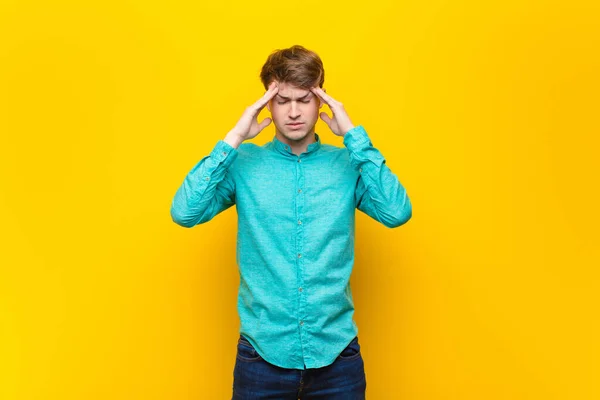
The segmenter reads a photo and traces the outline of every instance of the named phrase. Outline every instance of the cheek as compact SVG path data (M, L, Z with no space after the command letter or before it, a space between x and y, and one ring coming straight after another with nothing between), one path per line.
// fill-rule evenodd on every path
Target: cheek
M315 119L318 115L319 111L318 104L311 104L306 113L309 116L313 119Z
M273 118L273 119L277 120L281 119L285 112L284 111L281 107L273 106L275 107L271 107L271 114Z

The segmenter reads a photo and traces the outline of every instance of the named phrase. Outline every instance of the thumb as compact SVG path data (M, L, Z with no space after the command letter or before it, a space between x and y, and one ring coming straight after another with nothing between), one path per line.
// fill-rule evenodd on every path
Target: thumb
M258 127L259 127L259 132L261 131L268 126L272 122L271 118L268 117L261 121Z
M323 120L329 127L331 120L331 118L325 112L321 112L320 115L320 116Z

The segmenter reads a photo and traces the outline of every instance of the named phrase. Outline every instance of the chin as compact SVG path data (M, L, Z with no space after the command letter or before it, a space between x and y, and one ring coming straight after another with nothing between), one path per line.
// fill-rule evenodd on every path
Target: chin
M301 140L308 136L311 131L312 133L312 129L308 127L303 128L305 129L296 130L286 129L281 131L285 137L286 137L291 140Z
M299 140L305 138L308 134L308 132L307 131L303 129L304 130L297 130L287 131L286 134L290 139Z

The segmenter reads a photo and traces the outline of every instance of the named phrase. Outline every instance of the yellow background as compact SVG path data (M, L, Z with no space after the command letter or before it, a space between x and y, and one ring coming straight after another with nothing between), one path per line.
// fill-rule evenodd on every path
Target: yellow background
M235 258L236 214L233 208L191 231L173 224L169 212L172 198L188 171L233 127L245 108L263 94L258 74L270 51L299 43L318 52L325 63L327 93L343 102L354 123L363 125L407 190L413 205L413 218L400 228L390 230L358 211L355 268L351 279L370 399L600 399L600 358L598 214L600 51L600 7L596 1L432 1L304 2L90 1L0 1L0 399L225 399L231 396L239 322L236 307L239 278ZM316 127L324 143L343 145L321 120ZM273 124L252 141L261 145L274 136Z

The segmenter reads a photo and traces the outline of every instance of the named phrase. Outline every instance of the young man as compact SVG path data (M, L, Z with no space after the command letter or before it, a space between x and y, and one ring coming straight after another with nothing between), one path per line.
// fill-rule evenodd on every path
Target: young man
M191 227L204 223L235 204L238 216L237 256L240 278L238 309L241 324L234 375L233 399L290 398L362 399L365 395L366 378L357 335L359 329L353 319L354 306L349 280L353 268L355 209L360 210L389 228L401 226L412 217L412 206L405 189L385 163L384 157L372 144L363 127L353 125L342 104L324 92L324 66L317 54L299 45L271 53L264 65L260 76L266 92L257 102L247 108L234 128L189 172L173 199L171 213L173 221L182 226ZM322 144L314 128L319 116L342 141L343 147ZM272 122L275 126L275 137L263 146L244 142L256 136ZM257 117L266 105L272 116L258 122ZM332 111L332 116L318 110L326 103Z

